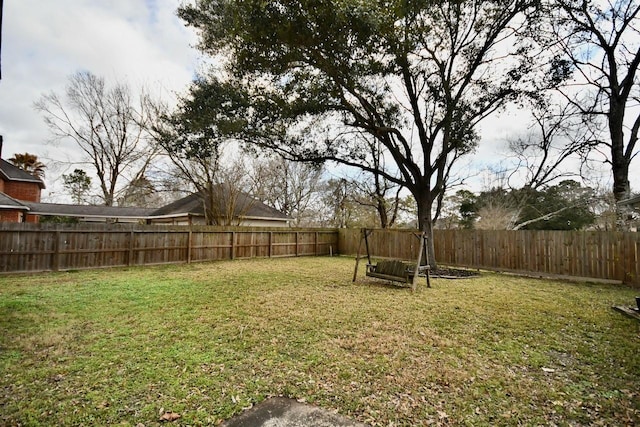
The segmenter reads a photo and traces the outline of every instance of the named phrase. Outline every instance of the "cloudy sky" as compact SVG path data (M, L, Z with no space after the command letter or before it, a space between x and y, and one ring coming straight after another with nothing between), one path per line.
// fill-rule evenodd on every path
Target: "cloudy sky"
M47 190L43 195L43 201L61 201L62 187L55 178L74 169L68 161L79 158L78 148L69 143L56 145L49 143L50 135L40 114L34 110L33 103L43 95L52 91L62 93L70 75L80 71L89 71L110 81L124 81L134 88L144 86L161 95L165 100L184 90L202 65L203 57L193 46L198 41L193 31L185 27L174 13L183 0L9 0L4 2L2 30L2 78L0 82L0 134L4 136L3 158L11 157L15 153L29 152L37 155L47 166ZM516 129L526 130L521 113L513 112L497 119L484 122L482 128L483 140L477 154L470 159L474 168L479 170L503 157L506 137L512 136ZM480 175L469 188L476 191L487 185Z
M9 0L4 2L2 33L2 78L0 82L0 133L4 139L2 158L9 158L15 153L29 152L37 155L47 164L75 157L70 145L55 146L46 142L51 138L40 114L34 110L33 104L41 95L52 91L62 93L70 75L79 71L89 71L108 80L123 80L133 87L145 85L167 96L183 91L199 68L201 61L199 53L192 47L197 40L193 32L185 27L174 13L181 0ZM51 190L52 182L46 181Z

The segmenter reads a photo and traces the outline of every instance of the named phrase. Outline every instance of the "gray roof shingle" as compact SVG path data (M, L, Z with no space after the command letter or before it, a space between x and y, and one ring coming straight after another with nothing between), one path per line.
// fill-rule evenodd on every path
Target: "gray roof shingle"
M16 181L37 183L41 188L45 188L44 182L39 178L32 175L17 167L3 159L0 159L0 174L5 180L12 181Z
M155 208L122 207L106 206L84 205L58 204L50 203L21 202L31 209L30 214L67 216L76 217L115 218L137 218L144 219L154 212Z
M234 216L260 218L268 218L288 220L292 218L275 209L244 193L239 193L234 209ZM200 193L194 193L165 206L153 212L152 217L164 217L177 216L189 214L194 215L204 216L204 203L203 205L204 196ZM224 211L222 204L224 200L229 198L225 197L218 200L218 210Z
M152 208L127 207L41 203L16 200L5 194L0 192L0 207L28 210L30 214L48 216L54 215L59 216L92 218L115 218L142 219L164 217L176 217L188 215L204 216L203 197L198 193L194 193L158 209ZM290 220L290 217L275 209L244 193L239 193L233 216L249 218L264 218L286 220ZM219 199L219 209L223 202Z
M0 208L8 208L20 210L30 210L24 203L17 200L9 196L4 193L0 192Z

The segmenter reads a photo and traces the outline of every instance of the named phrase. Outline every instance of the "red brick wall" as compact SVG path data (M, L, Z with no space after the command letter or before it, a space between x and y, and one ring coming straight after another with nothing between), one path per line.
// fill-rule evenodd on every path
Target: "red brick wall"
M0 192L4 192L5 181L1 178L0 179Z
M19 200L36 202L40 202L40 193L41 191L39 185L35 183L21 182L11 182L4 182L4 190L0 190L9 196L15 199Z
M31 223L39 223L39 215L35 215L28 214L27 213L26 222Z
M0 222L20 222L21 218L21 213L24 211L12 210L0 210Z

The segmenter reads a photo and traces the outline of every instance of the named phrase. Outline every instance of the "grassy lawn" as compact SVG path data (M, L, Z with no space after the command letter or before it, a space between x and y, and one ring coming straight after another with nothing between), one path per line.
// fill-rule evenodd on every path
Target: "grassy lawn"
M433 288L416 292L363 279L352 285L353 258L299 258L295 259L259 260L0 277L0 425L157 425L163 412L180 413L179 425L208 425L217 423L270 396L282 395L301 399L374 425L637 425L640 421L640 323L611 310L611 305L631 305L638 291L620 286L566 283L485 273L482 277L468 280L432 280Z

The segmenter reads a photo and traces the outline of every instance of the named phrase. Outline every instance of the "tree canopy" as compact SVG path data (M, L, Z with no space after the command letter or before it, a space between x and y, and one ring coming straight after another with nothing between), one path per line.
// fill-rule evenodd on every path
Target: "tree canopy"
M237 165L226 166L221 164L224 148L229 143L229 135L237 133L246 123L245 117L246 105L243 101L242 92L236 89L234 85L215 78L206 79L200 78L194 81L187 95L181 98L175 111L171 112L164 111L152 128L155 142L167 154L179 175L195 188L202 199L207 223L213 225L222 219L230 224L234 217L235 202L244 188L241 186L243 166L239 167L240 171L235 171ZM222 198L228 200L223 206L230 211L220 212L220 205L217 200Z
M595 220L595 215L591 207L594 202L594 192L592 188L582 186L579 182L572 180L564 180L556 184L544 186L540 188L527 187L509 190L499 187L494 188L483 191L476 195L466 190L460 190L451 198L457 209L458 224L459 228L494 229L562 230L579 230L591 226Z
M116 201L118 195L125 187L120 183L127 179L133 181L143 174L154 154L147 143L149 138L148 131L152 112L147 94L143 93L135 97L125 83L107 84L106 80L89 72L78 72L70 77L64 95L53 92L42 96L34 105L37 111L41 112L54 140L69 140L74 142L82 152L83 160L92 166L97 176L103 203L111 207Z
M36 177L41 179L44 178L46 165L38 160L38 156L30 153L15 153L12 157L8 159L13 165Z
M417 201L420 227L429 232L432 227L432 208L440 202L447 187L455 163L460 157L473 151L478 141L477 126L484 118L531 89L532 66L526 55L529 47L522 37L537 10L537 2L528 0L474 1L381 1L339 0L275 2L259 2L252 0L200 0L179 10L179 14L187 23L200 31L200 48L209 54L226 58L229 72L239 81L251 100L248 125L243 135L246 141L268 147L295 159L317 161L331 160L377 174L394 183L408 189ZM389 162L383 165L370 162L371 143L379 144Z
M91 179L84 170L76 168L71 174L63 174L62 177L64 187L70 194L74 203L81 204L88 202L88 194L91 188Z

